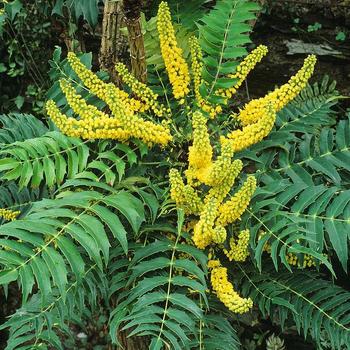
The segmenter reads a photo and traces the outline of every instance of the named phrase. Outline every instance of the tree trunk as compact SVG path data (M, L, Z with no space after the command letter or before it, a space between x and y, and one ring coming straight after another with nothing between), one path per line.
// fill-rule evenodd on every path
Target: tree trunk
M133 75L140 81L145 83L147 80L147 68L146 61L144 44L144 40L142 32L140 15L141 15L142 4L142 0L124 0L123 3L124 11L129 37L129 43L131 62L131 66Z
M118 85L120 83L115 69L115 65L126 48L126 41L120 30L122 26L123 18L122 6L120 1L116 1L106 0L104 8L104 11L102 27L102 36L99 57L100 68L108 72L112 81Z
M118 348L118 350L148 350L149 346L149 342L147 338L145 337L131 337L129 338L127 337L128 333L124 331L118 334L118 338L121 344L122 344L122 348Z
M144 41L142 32L140 15L141 17L142 0L123 0L123 8L125 17L125 21L128 31L132 73L140 82L147 82L147 70L145 54ZM128 337L129 331L122 331L118 333L118 339L122 346L119 350L147 350L149 347L149 339L146 337ZM119 2L115 3L111 3L111 5L118 6L118 11L114 7L114 11L120 13ZM105 17L111 17L106 14L106 9L105 7L103 30L105 27ZM101 53L103 48L103 44L101 44ZM121 21L118 16L119 24ZM100 63L102 66L102 62L100 58ZM115 56L116 60L119 56ZM105 6L107 6L108 1Z

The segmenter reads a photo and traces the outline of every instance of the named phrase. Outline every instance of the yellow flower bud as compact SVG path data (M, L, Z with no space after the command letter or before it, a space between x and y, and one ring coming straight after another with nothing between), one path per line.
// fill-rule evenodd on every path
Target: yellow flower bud
M252 300L249 298L244 298L240 297L238 293L234 289L233 285L228 280L227 273L227 269L221 266L220 261L216 260L217 261L209 261L208 266L211 270L211 284L214 291L220 301L231 311L235 313L242 314L249 311L252 308L253 304Z
M1 217L5 220L8 221L12 221L16 220L17 216L22 212L18 211L14 211L9 209L0 208L0 219Z
M171 20L171 16L169 8L166 2L162 2L159 6L157 20L157 26L159 35L161 52L173 91L174 97L179 100L183 99L189 92L189 88L190 78L188 66L182 55L182 49L178 47L173 26Z

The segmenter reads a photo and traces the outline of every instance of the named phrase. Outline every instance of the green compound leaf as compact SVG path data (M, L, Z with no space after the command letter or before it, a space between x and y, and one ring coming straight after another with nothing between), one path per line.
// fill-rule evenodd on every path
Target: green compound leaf
M203 77L208 89L208 97L213 96L215 91L222 88L231 88L235 83L235 79L228 79L227 74L234 74L235 70L239 63L239 59L245 56L248 53L244 46L250 42L249 35L251 28L247 21L252 20L256 18L254 12L259 11L259 6L255 3L245 0L237 0L231 1L225 0L221 0L216 3L214 8L199 21L199 35L200 45L204 54L203 62L204 61Z
M86 168L89 152L87 143L74 138L70 138L58 132L54 131L46 133L42 136L8 144L0 150L0 156L5 158L0 159L0 171L3 171L0 177L6 180L13 180L18 181L19 188L23 188L30 184L34 189L45 181L47 187L52 187L61 183L64 178L73 178L78 172L79 168Z

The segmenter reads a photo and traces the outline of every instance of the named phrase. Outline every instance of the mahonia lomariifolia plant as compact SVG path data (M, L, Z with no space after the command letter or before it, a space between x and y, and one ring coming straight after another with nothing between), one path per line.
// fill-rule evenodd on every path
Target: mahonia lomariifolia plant
M296 132L308 132L301 120L308 117L312 125L331 125L331 103L336 99L334 91L325 82L320 89L324 95L318 98L308 84L316 63L315 55L308 55L299 70L284 84L260 98L254 99L237 108L233 98L249 74L268 52L268 48L261 44L248 54L243 46L249 42L247 21L253 19L258 6L245 0L221 1L198 21L198 29L189 38L190 58L186 59L176 37L178 27L173 25L169 6L165 1L159 5L157 20L160 52L166 71L149 70L150 85L139 82L122 62L115 66L124 88L107 82L89 69L76 53L68 52L67 63L74 73L67 74L58 81L64 99L51 98L46 105L47 114L60 132L45 128L37 135L32 127L30 136L16 135L17 143L11 143L9 134L3 139L9 144L1 152L0 169L5 180L18 182L19 188L29 186L40 192L22 193L18 198L22 205L8 205L6 200L0 213L5 223L0 228L2 248L0 280L3 285L18 280L23 292L23 306L2 328L10 327L9 349L15 349L11 342L24 345L22 349L47 348L45 344L64 349L55 328L64 333L70 331L64 325L72 319L71 312L78 312L75 289L80 293L79 305L97 302L81 296L86 288L106 301L111 297L109 326L112 343L120 343L119 334L146 337L150 349L238 349L240 343L225 315L238 316L254 309L273 316L272 306L279 307L282 327L290 311L298 328L320 341L320 330L325 331L336 348L348 345L348 319L339 320L344 310L329 310L330 305L317 306L323 295L331 296L333 291L348 306L350 294L325 281L316 283L304 268L318 269L321 263L334 273L320 242L308 233L316 226L302 220L300 216L310 217L326 207L337 190L323 189L320 195L329 199L310 214L301 214L305 208L298 201L299 195L307 201L321 188L309 182L308 170L300 170L304 160L297 163L300 175L286 170L293 168L293 158L286 167L286 155L273 162L278 152L268 148L289 150L294 157L311 145L298 148ZM339 164L346 168L340 155L328 171L323 170L329 165L310 168L337 180ZM282 272L275 277L269 268L262 272L262 253L271 257L277 270L280 258ZM27 302L36 283L44 306L38 308L33 299ZM283 112L295 98L305 109L296 109L284 116ZM299 216L293 220L284 211L291 200ZM336 134L346 135L346 121L339 124ZM27 322L36 319L40 331L32 330ZM34 203L33 209L20 210L25 203ZM337 199L337 208L347 205L345 199ZM311 114L329 108L318 119ZM348 148L336 136L336 147ZM298 292L307 279L312 285ZM4 197L10 198L14 190L9 188ZM8 118L6 124L16 123L16 117ZM284 169L291 178L281 179ZM320 138L330 140L333 131ZM336 250L342 264L346 258ZM262 173L263 187L259 188L259 177ZM99 103L92 103L91 95L97 97ZM175 208L179 220L174 224ZM331 209L336 218L338 209ZM333 247L338 243L330 238Z
M262 98L250 101L235 117L243 127L224 135L220 135L219 142L221 151L214 160L215 154L207 125L208 117L213 118L223 109L209 103L200 93L203 66L201 49L197 37L192 37L190 41L192 58L193 89L195 97L192 106L186 100L190 93L191 83L190 68L182 55L182 50L178 47L167 2L162 2L159 7L158 16L158 28L161 52L172 89L172 94L179 104L188 106L188 116L193 124L192 144L189 148L188 159L188 167L185 173L186 185L178 169L171 169L169 174L172 199L188 216L192 215L197 217L191 231L193 244L200 249L210 248L210 258L208 266L211 271L211 282L213 290L221 301L233 312L243 313L251 309L253 303L251 299L241 298L228 280L227 271L216 257L216 251L222 251L227 238L226 226L239 220L247 207L256 188L256 179L250 174L240 188L232 193L236 179L241 173L243 165L241 160L234 160L235 153L255 144L267 136L273 127L277 112L296 97L306 85L313 72L317 57L313 55L307 57L302 68L285 84ZM83 65L74 53L69 53L68 60L72 68L90 91L106 103L110 110L110 114L100 111L94 106L88 104L67 81L61 80L60 85L71 108L80 118L68 117L61 113L53 101L47 101L47 113L62 132L70 136L85 138L100 138L115 139L123 142L136 137L151 146L157 144L166 147L173 139L171 130L171 112L159 100L157 95L148 87L134 78L123 64L117 64L116 69L125 84L131 88L136 98L130 98L128 94L111 83L105 83ZM220 88L215 93L224 97L226 103L231 98L253 68L267 52L267 47L262 45L250 53L236 69L236 73L227 75L236 82L228 89ZM249 229L245 229L229 239L229 248L223 251L231 261L244 261L248 257ZM141 115L150 110L155 116L167 118L162 123L146 120Z

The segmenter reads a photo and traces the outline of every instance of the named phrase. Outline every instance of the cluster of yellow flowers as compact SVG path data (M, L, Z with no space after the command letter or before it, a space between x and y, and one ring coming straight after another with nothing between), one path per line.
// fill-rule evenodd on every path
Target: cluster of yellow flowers
M225 241L226 237L226 231L223 235L222 227L215 227L215 220L217 216L218 206L218 200L215 198L210 198L205 205L202 210L200 214L200 219L194 227L193 234L193 242L198 248L203 249L213 242L217 243L221 243ZM218 241L221 236L222 241Z
M118 95L115 94L114 85L108 85L107 90L109 97L107 103L111 111L115 118L119 119L122 127L126 130L134 137L140 139L150 145L155 143L159 144L163 146L167 145L172 138L170 131L165 120L163 124L157 124L147 120L145 120L135 114L123 106L118 98Z
M3 15L5 12L5 6L8 2L8 0L1 0L0 3L1 4L4 6L1 8L0 9L0 15Z
M219 201L220 205L229 193L231 189L243 166L242 162L239 160L235 160L231 161L227 168L222 168L225 173L223 172L220 179L217 180L211 187L205 199L206 202L211 198L215 198ZM213 169L213 173L217 167L215 166L222 164L218 158L213 164L213 165L208 167L209 169ZM209 175L208 176L209 180L211 177L211 172L208 171Z
M0 218L2 218L7 221L11 221L16 220L17 216L22 212L18 211L15 211L8 209L0 208Z
M211 163L212 159L212 153L213 153L210 141L208 130L206 124L206 119L200 111L195 111L192 116L193 138L193 144L189 148L189 164L195 171L204 168Z
M286 258L289 264L293 266L296 266L304 268L308 267L310 268L316 266L316 262L314 258L311 256L307 254L304 254L302 259L299 259L296 254L290 253L289 252L286 256Z
M144 111L151 109L156 115L160 117L165 115L167 113L167 109L161 104L157 101L158 95L151 90L147 85L137 80L128 70L126 66L122 63L117 63L116 67L115 67L119 75L122 79L125 84L130 87L132 91L136 94L144 104Z
M80 137L86 139L108 138L126 141L131 136L129 132L120 128L121 125L119 120L109 116L109 115L98 110L95 106L89 105L86 102L66 80L61 80L60 83L61 88L65 95L68 103L72 109L80 118L79 120L72 117L68 117L61 112L53 101L48 101L46 105L47 113L59 129L64 133L72 137Z
M310 77L315 63L312 55L306 59L303 67L287 84L264 97L257 104L253 103L246 105L244 110L238 115L238 119L242 121L241 114L245 115L254 116L249 123L243 123L243 128L230 132L227 136L220 136L221 152L213 161L213 149L207 124L207 118L199 111L192 113L193 142L189 148L188 169L184 171L187 179L187 186L183 181L180 173L176 170L170 171L171 196L179 207L183 208L187 214L199 215L199 220L194 224L192 240L198 248L203 249L214 243L220 250L227 237L226 226L240 219L248 206L256 188L256 179L251 174L235 194L229 196L236 178L241 171L243 165L240 160L232 160L234 154L260 141L267 136L273 127L276 116L276 111L280 109L300 92ZM225 268L221 267L220 262L216 261L211 265L211 280L213 288L220 300L234 312L245 312L252 306L251 300L243 299L234 291L232 284L227 281L227 272ZM245 261L249 254L248 247L250 232L246 229L230 238L228 243L229 249L223 248L225 254L230 261ZM251 56L242 63L235 76L239 80L232 91L224 92L226 97L230 97L242 82L245 77L254 66L267 52L266 47L260 46ZM199 63L201 56L194 40L192 58L192 71L195 83L195 94L199 94L201 63ZM287 258L294 262L296 261L294 256L288 254ZM306 257L304 264L309 265L313 262ZM249 108L253 108L252 114ZM256 105L260 107L255 110Z
M248 246L250 234L248 228L227 238L226 226L240 219L247 208L256 188L256 179L250 175L236 192L232 191L236 179L244 167L240 160L233 160L234 154L260 141L269 134L273 127L276 117L276 113L295 97L305 86L313 71L316 59L313 55L307 57L302 68L285 84L262 98L250 101L235 117L243 127L220 137L220 154L214 154L207 123L208 117L212 118L222 111L222 107L210 104L201 94L203 63L202 52L197 38L193 37L190 41L193 87L197 107L201 109L188 114L192 117L192 144L189 148L188 167L185 171L186 185L179 170L173 169L169 173L171 197L186 214L199 217L191 229L193 242L200 250L212 245L217 249L223 250L229 260L244 262L249 255ZM100 111L95 107L87 104L84 99L68 81L60 80L61 88L73 112L79 118L69 117L62 113L53 101L47 102L47 112L58 127L68 135L87 139L108 138L126 141L132 138L137 138L150 145L155 144L166 145L172 140L167 119L160 124L141 118L141 112L152 111L158 117L165 116L171 112L157 101L158 95L130 74L124 64L116 64L116 69L125 84L129 86L137 98L132 98L129 94L110 83L105 83L83 65L74 53L68 53L68 60L72 68L89 91L107 104L111 113ZM161 52L173 91L174 98L181 104L189 92L190 79L189 68L177 43L169 9L166 1L159 5L157 24L159 35ZM209 264L213 289L219 298L230 310L240 313L248 311L252 306L252 301L240 297L227 278L227 269L221 266L220 261L212 259ZM232 88L215 91L216 97L227 102L241 85L249 73L267 52L267 48L261 44L246 57L233 74L228 74L228 78L237 80ZM295 256L288 254L287 258L294 264L300 263ZM302 262L308 266L313 263L313 259L306 256Z
M225 201L231 190L237 177L244 166L240 160L232 160L233 152L230 146L223 145L217 159L213 161L213 149L211 145L207 124L207 120L201 112L197 111L192 114L193 143L189 150L189 166L185 173L187 178L187 185L185 185L179 172L173 168L170 172L171 196L179 207L183 208L187 214L199 215L199 220L194 224L192 240L198 248L203 249L214 243L219 245L226 241L227 234L225 226L239 219L249 204L256 187L256 181L253 176L249 176L237 193ZM235 292L231 283L227 281L227 270L219 265L211 269L211 283L219 299L233 312L242 313L248 311L252 304L251 300L242 298ZM243 261L248 257L248 244L250 235L249 230L244 230L236 238L232 237L230 241L230 251L225 251L230 260ZM210 187L204 197L200 187L202 184Z
M192 176L196 178L201 182L209 186L213 186L214 187L220 185L225 179L222 174L228 174L233 167L233 173L236 174L235 177L239 174L243 166L242 162L239 160L235 160L232 164L232 153L229 148L224 146L221 150L221 153L214 162L207 163L203 168L197 169L193 168L189 161L189 169L191 170L186 171L194 174ZM227 188L228 192L231 188ZM212 188L212 192L214 191Z
M202 83L201 75L203 66L201 49L197 37L191 37L189 43L191 49L192 65L191 64L193 79L195 96L198 104L204 112L207 112L212 119L219 113L223 111L221 105L211 105L200 95L200 86ZM228 99L232 97L245 80L249 73L262 59L268 53L268 49L265 45L260 45L250 53L238 66L234 74L228 74L227 78L233 79L237 80L233 87L225 89L220 89L216 91L216 95L221 96L226 98L226 104Z
M240 189L226 202L220 207L219 211L219 215L217 221L221 225L226 226L226 225L235 221L240 218L246 209L249 203L251 198L255 191L256 187L256 180L254 176L248 176L247 180L244 183Z
M316 262L314 258L311 255L307 254L297 255L293 253L289 252L285 255L285 257L289 265L296 266L300 268L304 268L308 267L310 268L316 266ZM270 254L271 254L271 246L269 243L265 243L263 250L264 251ZM264 234L266 233L261 233L259 236L259 240Z
M198 37L192 36L189 41L191 56L191 63L192 77L195 97L198 105L203 111L208 113L211 118L213 118L222 111L222 107L219 105L215 106L209 105L201 95L200 91L200 87L203 82L202 78L203 60L202 62L203 57L201 49L199 44Z
M252 308L253 303L250 298L244 298L240 297L238 293L234 289L232 283L228 281L227 268L222 267L219 260L209 260L208 266L211 271L211 284L213 289L217 296L231 312L242 314L248 311Z
M245 126L241 129L234 130L225 137L221 136L220 140L221 144L229 147L233 153L240 151L249 147L261 141L265 137L269 134L273 127L276 117L276 113L273 102L269 102L267 105L261 106L260 114L260 118L256 123L249 125Z
M243 126L254 124L260 119L265 112L264 109L267 104L272 101L275 111L278 112L298 95L305 87L308 81L313 73L316 62L316 56L310 54L305 60L301 69L293 76L290 79L287 83L276 89L264 97L250 101L237 116Z
M200 111L195 111L192 116L193 138L193 143L189 150L189 166L185 173L187 178L187 185L184 184L180 174L177 170L171 170L170 175L171 195L179 207L183 208L188 213L199 215L199 219L193 230L193 242L198 248L203 249L213 243L220 244L226 240L226 231L225 226L239 219L249 204L250 199L255 191L256 183L254 176L250 176L237 193L225 201L231 190L237 177L241 171L243 165L240 160L231 161L233 153L229 147L222 147L221 153L214 162L212 160L213 150L211 144L207 126L206 124L207 120ZM211 186L205 195L199 190L202 184Z
M146 104L141 105L140 101L127 97L129 95L112 84L106 84L82 64L75 54L70 53L68 59L73 69L87 88L108 105L112 113L111 115L98 110L95 106L88 105L85 100L68 81L64 80L59 81L61 88L66 97L67 101L74 113L78 115L79 119L67 116L60 112L56 104L51 100L47 102L46 108L48 114L62 132L70 136L77 137L81 137L85 139L107 138L125 141L133 137L140 139L149 145L158 144L165 146L172 139L168 125L158 124L143 119L135 113L145 110ZM155 103L148 105L158 111Z
M169 78L173 91L174 98L180 100L180 103L183 102L183 98L189 93L189 88L190 78L188 65L183 57L182 49L178 46L173 25L172 24L170 11L167 2L161 2L158 10L157 25L159 36L161 52Z
M183 208L185 213L191 215L189 214L194 214L198 215L202 210L203 204L198 194L194 188L189 185L185 185L179 171L175 169L171 169L169 175L171 186L171 197L176 201L177 205Z
M107 85L112 85L115 94L122 103L129 109L135 112L140 112L144 111L144 107L140 101L129 97L129 94L112 84L108 84L103 81L95 74L84 65L76 55L74 52L68 52L67 59L71 67L78 76L83 83L89 90L93 94L103 101L105 101L105 103L108 98L107 91Z
M260 45L246 56L236 69L236 72L233 74L229 74L228 77L233 79L237 79L237 81L233 87L226 89L221 89L217 91L217 94L227 98L231 98L246 79L251 70L253 70L257 63L259 63L262 59L268 52L268 48L264 45Z
M288 103L297 96L306 85L313 72L316 61L315 55L310 55L305 60L303 67L298 71L296 75L291 78L288 83L268 94L265 97L253 100L247 104L244 108L237 116L243 126L242 130L238 129L231 132L226 137L222 136L220 140L221 144L230 147L232 152L238 152L260 141L269 134L274 124L277 112L283 108Z
M233 237L230 239L229 244L230 249L229 250L225 249L223 250L225 254L230 261L234 261L243 262L247 259L249 255L248 246L249 242L250 234L249 230L244 230L239 233L237 238Z
M224 242L226 238L226 232L225 227L226 225L221 218L221 208L225 206L226 203L230 202L230 199L223 203L224 199L228 194L232 187L234 182L240 171L241 167L240 161L234 161L228 171L221 184L218 185L211 188L204 198L203 205L197 205L197 209L202 209L199 214L199 220L194 227L193 234L193 241L198 248L203 249L213 243L219 244ZM236 212L241 211L243 212L250 202L243 198L242 202L238 201L236 203L239 208ZM238 217L234 220L232 216L232 222L238 219L240 218ZM194 188L193 190L197 192L197 197L199 197L198 193ZM180 207L180 202L176 204Z
M65 134L72 137L80 137L84 139L88 139L107 138L116 139L126 141L129 137L128 133L117 127L116 128L117 121L111 119L107 119L104 123L104 120L93 120L95 119L87 120L77 120L74 118L70 118L60 112L56 105L53 101L48 101L46 105L46 109L48 114L59 129ZM102 128L98 128L94 129L94 124L100 124L101 122Z

